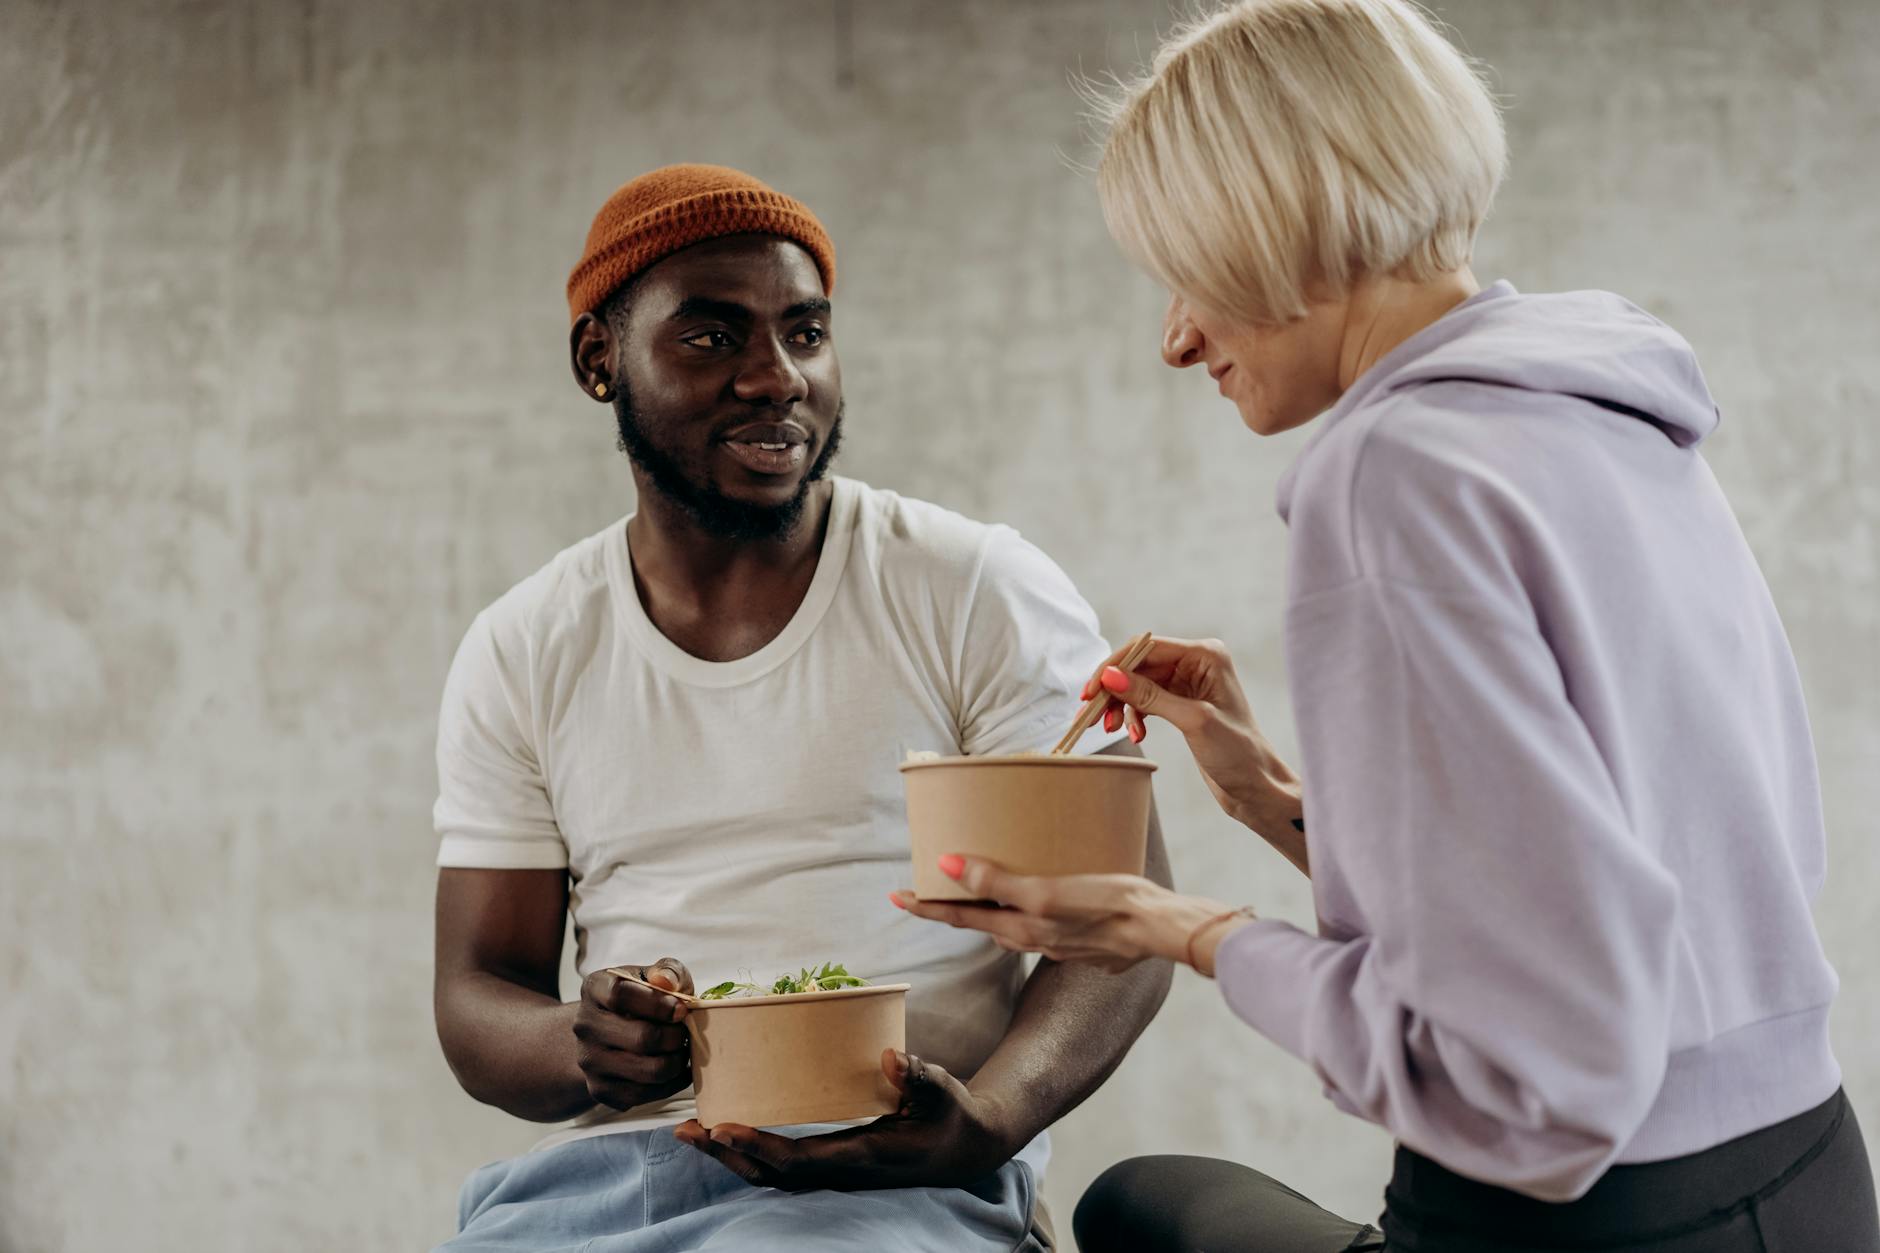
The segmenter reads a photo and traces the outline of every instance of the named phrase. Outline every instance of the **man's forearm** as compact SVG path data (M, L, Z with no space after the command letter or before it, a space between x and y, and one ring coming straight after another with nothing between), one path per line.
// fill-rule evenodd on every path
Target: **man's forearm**
M1042 960L1023 989L1014 1018L1003 1040L968 1086L1001 1111L1015 1151L1084 1101L1113 1072L1165 999L1172 977L1172 963L1152 959L1116 976L1092 967Z
M1005 1111L1016 1149L1083 1102L1115 1069L1164 1002L1172 980L1172 963L1151 958L1120 974L1110 974L1091 966L1041 960L1023 989L1011 1023L1003 1039L969 1085L973 1092ZM1146 877L1168 888L1172 880L1158 816L1152 807L1147 836ZM1133 745L1120 743L1106 752L1139 757Z
M594 1105L578 1063L573 1024L577 1006L486 972L466 972L454 975L437 1000L438 1033L446 1058L464 1090L477 1099L526 1120L555 1123L580 1114Z

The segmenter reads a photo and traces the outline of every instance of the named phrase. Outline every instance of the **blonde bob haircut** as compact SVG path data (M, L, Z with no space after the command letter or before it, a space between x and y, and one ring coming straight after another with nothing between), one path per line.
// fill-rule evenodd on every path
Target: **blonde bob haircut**
M1421 11L1403 0L1245 0L1179 27L1161 46L1146 77L1095 99L1108 130L1098 168L1099 193L1108 228L1126 254L1180 296L1242 323L1276 324L1302 317L1314 300L1341 297L1362 277L1389 275L1421 280L1467 265L1475 237L1506 169L1506 145L1499 112L1478 72Z

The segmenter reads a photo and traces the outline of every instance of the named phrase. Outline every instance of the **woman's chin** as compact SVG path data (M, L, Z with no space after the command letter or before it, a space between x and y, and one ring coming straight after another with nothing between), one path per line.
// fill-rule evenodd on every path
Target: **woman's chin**
M1244 425L1257 436L1272 436L1306 425L1323 412L1326 408L1310 406L1296 406L1290 409L1236 398L1236 405Z
M1263 436L1270 435L1283 428L1278 424L1277 416L1270 408L1236 397L1234 403L1244 426L1254 434Z

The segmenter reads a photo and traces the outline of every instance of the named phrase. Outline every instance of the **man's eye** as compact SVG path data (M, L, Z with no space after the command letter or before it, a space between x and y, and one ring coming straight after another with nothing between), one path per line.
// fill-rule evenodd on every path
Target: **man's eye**
M809 327L799 332L795 338L809 346L814 346L823 342L827 337L827 333L824 329L817 327Z
M732 340L729 334L721 330L702 331L684 339L680 342L699 348L723 348L732 346Z

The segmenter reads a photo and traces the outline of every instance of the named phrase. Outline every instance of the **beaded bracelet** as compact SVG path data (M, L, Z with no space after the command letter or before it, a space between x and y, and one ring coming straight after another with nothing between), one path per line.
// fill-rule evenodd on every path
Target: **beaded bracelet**
M1243 916L1252 920L1257 917L1252 906L1242 907L1216 915L1199 924L1189 935L1185 947L1186 962L1192 967L1198 969L1198 963L1194 950L1195 943L1205 931L1222 922Z

